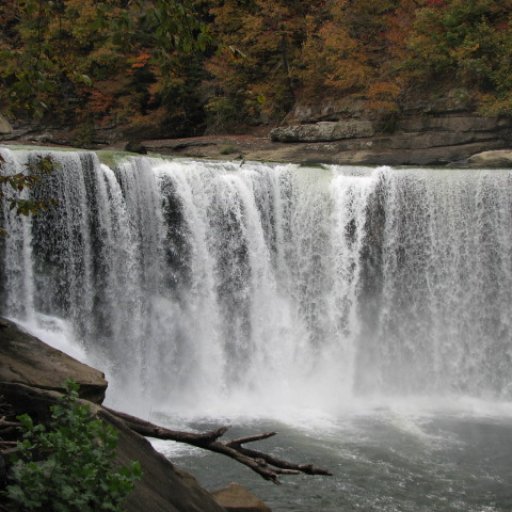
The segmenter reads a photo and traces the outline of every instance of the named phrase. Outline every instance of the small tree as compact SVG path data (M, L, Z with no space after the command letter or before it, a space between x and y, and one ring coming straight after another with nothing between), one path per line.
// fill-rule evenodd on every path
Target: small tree
M132 490L135 482L141 475L140 463L134 462L125 467L115 467L114 462L117 443L117 434L113 427L95 418L88 407L78 400L78 384L68 381L66 394L51 409L51 419L48 426L34 424L31 418L26 414L19 417L23 434L13 458L6 489L0 494L7 502L7 510L15 512L35 511L40 512L94 512L101 511L122 512L122 502Z

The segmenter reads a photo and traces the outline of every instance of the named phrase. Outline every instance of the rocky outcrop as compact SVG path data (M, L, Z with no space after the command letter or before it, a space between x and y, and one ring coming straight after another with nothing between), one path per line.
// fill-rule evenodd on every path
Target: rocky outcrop
M381 115L367 108L367 100L363 98L344 97L336 98L326 96L321 99L315 98L311 101L297 101L283 121L283 125L304 124L315 123L321 121L338 121L350 119L369 119L378 120ZM470 93L463 88L454 88L443 93L434 95L427 92L411 91L402 98L397 106L400 110L400 117L431 115L442 115L467 114L475 111L475 103Z
M346 120L348 121L330 122L320 122L312 124L296 125L275 128L270 133L271 140L275 142L329 142L347 139L362 138L371 137L374 133L374 129L372 123L367 120Z
M333 127L342 125L364 127L369 121L359 120L317 123L276 128L271 133L272 141L301 143L299 148L294 148L289 144L282 148L280 160L287 159L291 161L304 160L341 164L437 165L443 165L463 162L476 153L490 150L506 148L512 145L512 117L484 117L473 114L457 112L443 113L425 113L403 116L386 125L374 122L373 126L380 126L376 133L347 129L348 137L337 136Z
M198 158L206 158L239 160L241 166L245 160L284 162L293 162L306 165L324 163L328 164L381 165L466 165L467 159L473 155L484 151L512 146L506 139L497 139L483 135L480 141L471 134L462 136L457 144L443 145L443 139L448 140L450 136L439 134L421 134L382 135L363 139L349 139L331 142L301 143L278 143L255 137L250 140L246 137L242 139L236 136L226 136L221 139L204 137L187 139L148 141L143 142L150 151L165 155ZM227 144L233 149L227 156L223 149Z
M331 98L318 101L310 102L297 102L285 118L283 124L287 125L302 124L309 124L324 121L338 121L346 119L356 119L366 116L363 100L355 100L352 98Z
M171 155L225 159L261 160L283 162L371 165L464 165L475 166L480 165L467 159L478 153L512 147L512 116L483 116L476 113L464 91L457 90L435 100L413 101L405 104L402 112L380 117L364 110L364 102L327 101L309 105L297 105L281 127L271 129L269 138L242 136L214 136L171 140L145 141L144 145L151 151ZM222 149L227 146L231 147L230 158Z
M455 88L437 96L426 93L422 95L417 93L401 100L398 111L383 115L366 109L364 100L331 99L317 100L308 104L297 103L281 125L270 132L270 140L287 145L282 151L276 150L280 161L283 157L295 161L301 159L341 164L440 165L464 162L475 153L497 149L503 149L512 146L512 116L484 116L477 113L470 94L462 88ZM300 149L290 147L290 143L300 143Z
M103 373L75 360L62 352L51 347L34 337L18 328L13 322L1 318L0 323L0 381L23 384L44 389L64 392L63 384L67 379L72 379L80 385L80 396L95 403L101 403L105 396L107 384Z
M127 427L124 423L99 404L103 396L107 385L101 373L75 360L17 328L16 324L2 319L0 323L0 395L4 404L8 403L13 417L27 412L35 422L46 422L49 417L49 407L56 402L63 388L62 383L70 377L81 385L81 395L96 402L84 401L95 415L113 426L118 432L117 462L123 466L134 460L140 461L143 474L125 503L125 511L130 512L224 512L223 508L217 504L210 494L199 486L194 477L178 469L162 455L155 451L147 440Z
M124 505L125 512L224 512L223 508L217 504L210 494L199 486L196 480L189 474L179 470L163 456L154 450L149 442L143 437L133 432L100 405L84 401L95 415L110 424L116 429L118 436L116 463L124 466L135 460L141 464L142 476L128 497ZM16 383L0 382L0 394L11 404L15 414L29 413L35 422L45 422L49 416L49 407L57 401L60 393Z
M213 492L212 495L217 503L221 506L228 512L271 512L271 509L263 502L254 495L246 488L236 483L231 483L226 488Z
M471 156L467 161L467 166L473 167L508 168L512 167L512 150L508 149L503 150L485 151Z
M297 104L281 126L269 131L260 127L258 135L212 135L179 139L142 140L131 150L183 157L270 161L281 162L371 165L431 165L435 166L480 165L467 159L478 153L504 149L512 147L512 116L483 116L476 113L468 93L461 89L455 89L435 99L419 96L403 100L400 112L381 115L367 111L363 100L333 99L307 104ZM56 133L52 143L66 144L65 137ZM41 132L20 138L20 141L35 141ZM125 147L123 142L108 148L121 149ZM496 166L509 165L503 161ZM486 162L481 165L496 165Z
M155 451L147 440L126 427L121 421L102 408L96 408L98 416L115 427L119 434L117 460L120 464L125 465L131 461L136 460L140 462L143 474L141 480L136 483L134 491L130 494L125 505L126 512L139 512L143 511L160 512L224 512L223 508L217 504L210 494L200 486L194 477L188 473L178 469L162 455Z

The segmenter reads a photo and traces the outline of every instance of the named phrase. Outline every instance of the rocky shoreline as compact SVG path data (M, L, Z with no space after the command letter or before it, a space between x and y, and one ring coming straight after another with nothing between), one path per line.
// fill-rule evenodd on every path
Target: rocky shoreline
M246 160L301 164L374 165L460 167L474 168L478 167L507 168L512 166L512 140L503 136L490 137L494 132L433 132L423 133L396 134L387 136L377 135L365 138L355 138L332 141L302 142L278 142L261 136L239 135L208 136L173 139L142 140L135 143L127 141L120 141L113 143L100 142L88 146L84 149L126 150L137 153L148 153L174 157L215 159L222 160ZM74 147L70 141L61 140L47 134L43 137L39 134L33 134L14 139L0 139L0 144L8 145L20 145L49 146L59 148ZM448 141L463 141L459 143L442 144L443 140Z
M145 139L146 132L128 136L120 129L96 130L94 140L78 146L90 149L114 149L182 157L249 160L309 164L321 163L345 165L395 165L469 167L511 167L512 157L507 151L512 145L512 116L485 116L473 110L470 105L460 101L456 95L450 94L436 102L406 105L401 113L376 116L364 111L358 106L333 103L306 105L296 105L279 127L256 127L248 134L209 135L175 139ZM77 147L71 129L12 126L0 115L0 143L69 146Z
M387 125L380 119L345 117L341 114L326 113L323 117L310 114L290 118L288 124L269 130L265 136L212 136L183 139L142 141L141 145L149 151L167 155L203 158L255 160L306 164L317 163L359 165L407 165L475 167L483 165L494 167L509 167L512 162L512 156L506 150L512 147L512 117L487 117L455 109L438 112L413 112L392 120Z

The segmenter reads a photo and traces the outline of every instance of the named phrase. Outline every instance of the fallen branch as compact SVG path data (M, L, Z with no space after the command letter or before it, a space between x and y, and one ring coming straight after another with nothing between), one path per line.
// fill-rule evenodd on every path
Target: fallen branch
M0 443L0 456L5 457L12 454L13 453L17 452L19 450L17 441L5 441L1 440Z
M296 475L301 473L312 475L331 475L330 471L307 464L295 464L262 452L244 447L243 445L253 442L270 438L277 434L273 432L262 433L229 441L223 441L219 439L227 432L228 428L224 427L207 432L198 433L175 431L149 422L133 416L100 406L91 404L84 400L84 403L97 408L100 416L102 411L120 421L129 429L144 436L184 443L227 456L246 466L264 478L277 484L279 475ZM48 421L48 408L58 400L60 393L15 383L0 382L0 405L2 402L7 406L0 409L0 419L4 426L1 433L6 434L8 429L17 430L15 426L10 424L16 415L29 411L38 423L44 423ZM9 443L15 440L7 436L0 435L0 440L5 443L0 449L5 454L18 449Z
M294 475L302 473L312 475L333 475L328 471L310 464L295 464L275 457L266 453L246 448L241 445L269 438L274 436L277 432L268 432L229 441L219 441L229 428L223 427L212 431L201 433L195 433L172 430L146 421L130 415L106 408L108 412L118 418L131 430L142 435L164 440L170 440L184 443L227 456L248 467L267 480L279 484L278 475Z
M14 428L18 428L21 424L17 421L11 421L7 420L5 416L1 416L3 417L0 417L0 433L9 430L9 431Z

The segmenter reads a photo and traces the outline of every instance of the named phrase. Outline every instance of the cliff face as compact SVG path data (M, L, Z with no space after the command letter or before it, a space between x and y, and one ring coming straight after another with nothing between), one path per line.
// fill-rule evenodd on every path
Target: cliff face
M458 97L455 90L434 101L423 101L417 98L406 101L402 112L381 117L364 111L360 105L331 102L321 102L314 104L297 104L281 126L272 130L270 136L274 142L287 143L303 143L302 151L312 159L335 163L396 164L435 165L464 162L471 156L479 152L509 147L512 142L512 118L505 116L484 116L475 111L472 106Z
M460 89L454 89L434 99L413 94L403 101L400 112L380 114L365 109L365 101L319 99L305 103L298 101L280 125L274 128L261 126L251 130L258 135L216 135L179 139L138 140L137 144L127 143L122 132L115 129L97 133L98 138L91 148L124 148L130 151L144 152L148 151L179 156L227 159L238 158L287 162L377 165L450 165L471 166L476 162L473 156L484 152L507 149L512 146L512 116L501 115L483 116ZM0 141L45 144L70 145L69 131L25 129L0 136ZM507 160L495 165L504 166L510 165ZM494 165L487 159L484 163Z
M13 416L27 413L37 422L43 422L48 418L49 408L59 397L65 380L72 379L80 384L81 397L90 401L89 406L95 415L114 426L118 433L117 462L121 465L125 465L131 461L138 460L142 466L143 475L126 501L125 508L128 512L150 511L155 512L222 512L223 508L219 506L191 475L176 468L164 457L155 451L146 439L132 431L100 405L103 399L107 384L102 373L86 365L47 345L38 339L20 330L14 323L0 319L0 396L9 404Z
M382 126L377 119L342 119L334 121L319 121L282 126L271 130L269 138L231 135L168 140L144 140L143 145L148 151L184 157L292 162L307 164L318 163L368 165L398 165L484 167L510 167L510 158L506 149L512 147L512 119L505 117L485 117L469 112L437 112L433 113L412 114L394 119L391 133Z

